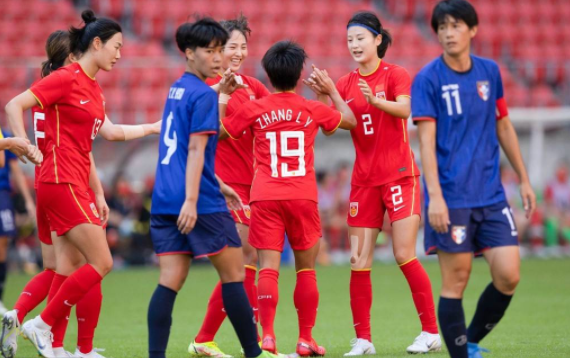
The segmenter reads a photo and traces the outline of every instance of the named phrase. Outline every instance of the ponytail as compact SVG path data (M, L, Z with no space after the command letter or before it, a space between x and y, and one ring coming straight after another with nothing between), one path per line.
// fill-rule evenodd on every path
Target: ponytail
M63 66L70 53L70 45L69 32L58 30L50 34L46 42L45 50L48 59L42 63L41 78L48 76L52 72Z
M94 39L98 36L102 42L105 43L113 36L117 33L122 33L122 27L116 22L106 18L97 18L92 10L88 9L83 11L81 16L85 26L78 28L72 26L69 31L70 39L70 48L72 53L80 55L85 53Z
M377 48L377 53L379 58L384 58L388 48L392 43L393 40L391 35L388 30L382 28L380 33L382 37L382 41L380 45Z

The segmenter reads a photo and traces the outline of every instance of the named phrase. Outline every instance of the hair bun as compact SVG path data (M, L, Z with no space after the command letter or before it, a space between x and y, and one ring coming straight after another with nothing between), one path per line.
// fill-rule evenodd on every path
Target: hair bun
M85 24L87 25L97 20L93 11L89 9L87 9L82 12L81 16Z

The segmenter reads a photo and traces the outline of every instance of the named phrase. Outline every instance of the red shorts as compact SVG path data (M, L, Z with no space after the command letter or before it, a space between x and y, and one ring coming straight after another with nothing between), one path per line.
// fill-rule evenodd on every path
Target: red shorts
M41 206L39 201L36 206L36 219L38 235L40 241L44 244L48 245L52 245L51 232L50 227L50 223L46 212ZM36 198L38 198L38 189L36 189Z
M251 185L241 184L225 183L237 192L241 199L244 207L243 209L238 211L232 210L230 212L235 222L243 225L250 226L251 210L249 204L250 199Z
M349 226L354 227L377 228L382 229L383 221L385 212L388 211L389 218L391 223L415 215L421 216L420 199L420 192L419 177L410 177L403 177L393 182L384 185L371 187L358 186L352 185L351 188L349 210L347 222Z
M86 223L89 224L101 225L100 219L92 193L90 189L82 189L74 184L64 183L58 184L41 182L38 187L38 206L41 207L48 217L51 231L56 231L58 236L62 236L67 232L78 225Z
M316 202L309 200L277 200L273 201L257 201L251 204L251 221L249 239L249 243L256 249L283 251L285 233L293 250L306 250L314 246L322 236L318 206Z

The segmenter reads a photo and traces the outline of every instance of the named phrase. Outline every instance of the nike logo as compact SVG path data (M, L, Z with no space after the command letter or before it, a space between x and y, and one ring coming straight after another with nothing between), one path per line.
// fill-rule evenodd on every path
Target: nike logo
M80 104L82 104L82 105L87 103L91 101L89 100L85 100L87 101L80 100Z
M357 323L353 325L355 327L361 324L362 323Z
M404 205L403 205L399 207L394 207L394 212L396 212L403 208L404 207L406 206Z
M353 101L354 99L355 98L350 98L352 99L349 99L345 101L346 103L347 104Z
M38 348L40 351L44 350L46 346L44 345L42 345L35 332L34 333L34 339Z
M73 307L73 304L71 304L66 300L65 299L64 304L70 307Z

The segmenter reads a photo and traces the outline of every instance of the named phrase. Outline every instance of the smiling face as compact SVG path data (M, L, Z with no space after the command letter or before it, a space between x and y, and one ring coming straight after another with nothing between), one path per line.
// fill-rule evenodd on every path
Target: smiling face
M451 16L447 15L444 22L440 23L437 30L438 41L442 46L445 53L449 56L456 57L470 51L470 46L471 40L475 35L477 31L477 25L470 29L468 26L463 20L457 20Z
M223 51L223 63L222 67L226 69L230 68L234 72L238 72L244 60L247 58L248 54L247 41L245 36L241 32L237 30L233 30L231 34L229 39L226 44Z
M95 56L98 67L106 71L110 71L121 57L120 51L123 44L123 40L122 33L118 32L110 38L107 42L103 43L100 38L96 37L93 41L92 45L95 52Z
M379 59L377 51L378 46L382 43L382 36L380 35L376 36L366 29L359 26L350 26L347 31L347 42L348 48L354 60L358 63L362 64L371 62Z

